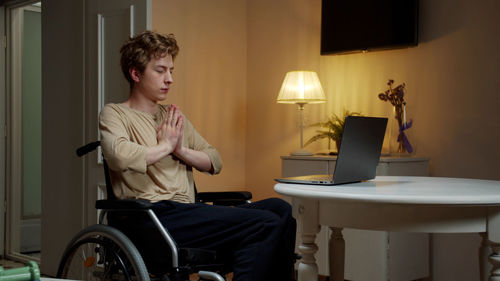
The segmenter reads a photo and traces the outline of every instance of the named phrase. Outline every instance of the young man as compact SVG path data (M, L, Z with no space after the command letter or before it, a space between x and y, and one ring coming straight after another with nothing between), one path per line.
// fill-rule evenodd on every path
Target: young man
M110 174L114 193L119 199L132 198L140 198L149 200L154 203L154 210L163 224L167 226L179 247L202 248L217 251L224 262L233 268L235 281L250 280L260 281L267 280L290 280L293 269L296 224L291 214L291 208L287 203L279 199L269 199L232 208L194 203L194 184L192 168L215 175L221 171L222 163L219 153L199 135L193 126L175 105L166 106L157 104L167 98L167 94L173 82L172 74L174 66L173 61L178 53L179 48L173 35L164 36L150 31L146 31L128 40L121 48L121 64L123 73L130 84L130 97L122 103L105 105L100 116L101 142L104 156L111 170Z

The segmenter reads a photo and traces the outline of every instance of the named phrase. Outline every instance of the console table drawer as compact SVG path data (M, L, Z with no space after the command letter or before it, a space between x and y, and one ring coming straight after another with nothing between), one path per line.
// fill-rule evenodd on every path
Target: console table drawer
M299 160L282 160L282 176L284 177L301 176L315 174L327 174L333 171L335 165L335 161L333 161L333 166L331 161L321 161ZM331 164L333 168L329 168Z

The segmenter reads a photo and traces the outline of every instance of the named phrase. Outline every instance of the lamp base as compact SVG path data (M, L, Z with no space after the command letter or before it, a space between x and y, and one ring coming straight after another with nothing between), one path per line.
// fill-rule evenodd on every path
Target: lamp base
M303 148L299 149L290 153L293 156L312 156L313 154L309 151L306 149Z

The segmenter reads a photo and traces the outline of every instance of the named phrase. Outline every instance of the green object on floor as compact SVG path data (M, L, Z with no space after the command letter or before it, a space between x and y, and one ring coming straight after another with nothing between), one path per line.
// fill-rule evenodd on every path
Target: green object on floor
M36 262L31 261L24 267L16 268L5 270L0 266L0 281L15 281L36 280L40 280L40 271L38 266Z

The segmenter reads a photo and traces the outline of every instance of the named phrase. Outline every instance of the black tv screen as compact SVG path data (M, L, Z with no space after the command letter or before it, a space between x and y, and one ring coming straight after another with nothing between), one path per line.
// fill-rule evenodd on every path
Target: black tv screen
M322 0L321 37L321 55L350 53L374 50L402 48L418 45L418 0Z

